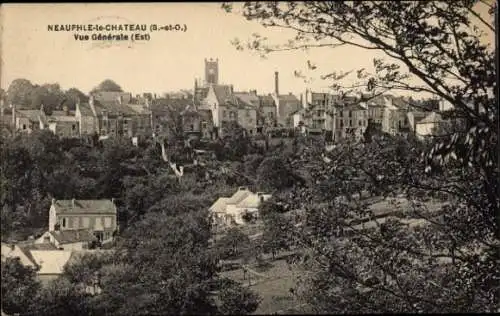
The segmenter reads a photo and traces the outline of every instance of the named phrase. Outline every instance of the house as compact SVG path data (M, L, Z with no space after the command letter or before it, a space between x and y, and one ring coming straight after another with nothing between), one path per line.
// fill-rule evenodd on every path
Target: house
M80 250L87 249L91 248L93 242L97 241L97 237L88 229L79 229L75 230L68 230L60 231L62 230L49 231L45 232L40 238L35 241L36 244L47 244L54 245L57 249L66 250Z
M97 117L95 117L89 104L87 103L80 103L78 100L76 104L75 114L75 118L78 123L79 132L80 136L92 136L99 133L98 126L98 122Z
M75 111L70 111L66 106L62 111L58 111L54 110L50 115L46 115L42 104L40 111L40 119L44 128L47 128L51 131L56 135L60 137L71 138L80 137L80 132L79 123L75 115Z
M55 240L59 243L75 244L79 241L88 243L89 239L87 234L74 232L69 235L58 233L56 231L64 232L65 231L79 231L84 229L89 231L96 236L98 241L104 243L109 242L113 240L113 234L118 230L117 219L117 209L113 199L109 200L58 200L52 199L52 204L49 211L49 229L50 235L45 235L44 238L48 236L50 241Z
M264 128L269 127L277 127L277 122L276 118L277 114L277 108L274 99L271 95L258 95L259 101L259 107L257 113L257 132L262 133Z
M92 111L93 115L97 120L97 127L98 131L101 136L113 136L111 137L123 136L130 137L148 135L152 135L151 120L151 112L148 108L148 105L136 104L130 103L132 99L131 94L119 92L102 92L95 95L93 93L89 99L89 105Z
M347 99L334 107L334 119L332 120L333 126L333 141L335 142L344 139L349 139L357 141L361 140L368 125L368 109L352 99Z
M212 116L210 110L202 109L198 108L195 104L188 104L185 109L181 112L183 131L185 136L189 138L194 136L194 137L206 139L212 139L214 135L213 129Z
M223 127L230 122L236 122L246 130L250 134L255 134L257 130L257 107L250 103L248 103L236 96L231 85L210 85L207 96L204 101L211 111L214 126L217 130L220 136L222 136Z
M226 225L244 225L245 221L243 217L246 213L257 214L260 203L269 199L271 195L260 192L254 193L245 187L240 187L230 198L223 197L218 199L209 209L214 216L215 223Z
M410 131L410 126L407 117L407 113L409 109L409 104L402 98L389 95L384 96L385 101L385 105L383 114L382 127L382 131L389 134L394 135L405 135Z
M15 128L18 131L25 133L30 133L35 130L43 129L43 125L41 121L41 110L17 110L15 104L13 107L13 116Z
M419 122L431 113L432 112L422 111L409 111L407 114L408 124L411 131L415 134L416 134L416 126L418 122Z
M9 244L1 242L1 259L3 263L7 258L19 258L19 259L21 263L22 264L27 267L36 268L37 266L34 260L29 253L26 252L26 249L15 244Z
M5 108L3 102L0 108L0 132L2 136L7 137L13 136L14 128L15 125L14 120L13 112L11 108Z
M290 115L295 112L302 108L302 104L298 98L291 93L287 94L279 94L279 73L275 71L275 87L274 92L272 96L276 105L277 123L284 127L291 127L291 119Z
M438 136L437 131L438 133L437 127L446 123L442 118L441 115L435 112L432 112L426 116L426 117L415 123L415 133L418 138L423 139L429 137Z

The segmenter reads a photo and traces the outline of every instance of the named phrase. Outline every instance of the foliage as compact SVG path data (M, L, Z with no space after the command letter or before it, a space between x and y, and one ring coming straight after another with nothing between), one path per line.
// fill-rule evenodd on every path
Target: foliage
M263 190L268 191L278 190L287 188L292 186L294 182L294 175L287 163L282 158L278 156L270 157L264 159L261 163L257 169L257 179L259 187Z
M290 250L290 249L294 242L295 234L295 228L290 219L286 215L274 212L271 212L263 217L264 226L263 228L262 243L264 252L271 253L274 258L277 253L282 250Z
M25 267L18 258L6 258L5 263L3 260L1 266L1 288L2 310L9 314L22 313L34 303L34 298L37 292L40 288L40 284L36 279L36 270L29 267Z
M259 305L261 299L259 295L254 293L246 287L243 286L235 282L231 282L231 285L224 287L221 291L219 295L221 302L219 310L222 315L245 315L253 313Z
M298 187L290 195L294 208L306 209L307 214L298 242L307 250L302 265L309 272L301 283L301 294L307 304L317 313L442 312L496 311L499 305L493 298L498 290L498 263L490 254L498 251L498 229L495 217L499 210L498 181L498 118L495 52L481 41L484 31L493 32L493 25L477 10L487 2L466 0L452 2L411 1L393 2L310 2L272 3L248 2L243 5L242 15L268 26L292 30L297 35L284 45L268 45L265 38L256 33L248 45L234 40L237 50L247 48L262 54L287 50L345 46L384 53L390 60L374 59L373 72L366 69L323 74L322 79L329 81L333 91L341 96L358 93L371 98L390 91L424 92L451 104L453 108L444 118L464 122L461 129L447 129L448 135L423 143L380 135L367 135L365 144L340 144L331 152L312 144L292 163L315 179L308 188ZM369 206L375 202L363 195L366 191L381 197L406 196L405 202L389 206L399 211L398 218L386 219L383 225L375 221L378 211ZM223 9L232 10L233 4L223 4ZM319 71L308 61L310 72ZM487 284L477 280L489 280Z
M91 91L91 93L102 92L123 92L123 90L117 83L110 79L107 79L103 81Z
M249 237L245 234L237 227L231 227L222 238L217 241L216 246L220 255L221 259L226 259L239 257L248 246L250 242Z

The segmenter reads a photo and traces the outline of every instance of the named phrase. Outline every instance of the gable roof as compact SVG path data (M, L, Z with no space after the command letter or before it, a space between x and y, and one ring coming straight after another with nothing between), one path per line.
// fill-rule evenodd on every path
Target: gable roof
M245 198L240 202L237 205L237 207L242 208L258 208L261 202L261 196L257 193L252 193ZM263 200L268 200L271 196L270 194L262 194Z
M235 92L234 95L242 102L252 107L258 107L260 103L260 99L259 98L256 94L248 92Z
M229 198L221 197L211 206L209 210L216 213L221 213L225 211L227 205L226 201L230 199Z
M67 213L90 214L116 214L116 208L114 203L110 200L54 200L52 204L55 208L56 214L61 213Z
M96 240L96 237L87 229L81 229L77 230L73 230L55 231L51 231L50 234L61 244L66 244L80 242L90 242Z
M16 112L23 117L28 118L30 121L34 122L38 122L40 119L40 110L17 110Z
M95 98L96 101L106 102L113 101L117 101L119 96L120 97L121 97L123 102L126 103L130 103L133 94L125 92L107 91L98 91L100 92L95 92L90 95Z
M435 123L439 123L443 121L441 115L435 112L431 112L429 115L422 119L418 122L416 123L418 124Z
M211 86L214 92L218 102L221 105L233 104L234 105L238 104L238 101L235 95L233 94L231 86L227 85L213 85Z
M128 104L118 102L117 100L107 101L100 101L96 100L94 103L94 106L98 115L102 115L104 111L105 111L111 114L134 115L138 113L132 109Z
M93 116L93 113L91 108L89 104L87 103L80 103L79 106L81 115L84 116Z
M23 265L28 266L35 267L36 263L34 259L29 252L30 251L25 251L24 252L23 247L19 247L18 245L12 245L1 242L1 257L2 261L6 259L7 258L19 258L20 261Z
M279 95L278 98L280 102L293 103L300 103L300 101L295 95L291 94L285 94L283 95Z
M226 200L226 204L237 204L240 202L252 193L248 189L244 188L241 188L229 198Z
M258 96L260 101L260 106L265 107L275 107L275 103L274 98L270 95L260 95L262 96Z
M71 257L72 251L56 250L32 250L31 254L40 268L37 274L62 274L64 270L64 267Z

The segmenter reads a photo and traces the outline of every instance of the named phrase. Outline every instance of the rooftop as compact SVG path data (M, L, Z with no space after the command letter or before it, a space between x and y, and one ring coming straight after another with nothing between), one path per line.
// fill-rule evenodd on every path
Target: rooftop
M71 257L72 253L71 251L57 250L32 250L31 254L35 261L40 267L38 274L62 274L64 270L64 267Z
M116 208L114 202L111 200L53 200L52 204L55 208L56 213L63 213L67 212L72 213L84 213L112 214L116 214Z

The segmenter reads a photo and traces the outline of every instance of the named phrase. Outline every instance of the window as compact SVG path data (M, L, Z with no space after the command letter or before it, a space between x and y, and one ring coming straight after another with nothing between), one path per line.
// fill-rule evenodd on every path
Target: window
M349 111L349 116L351 119L352 115L352 111Z
M111 217L106 217L104 220L105 229L106 228L111 228L111 224L112 220Z
M89 218L87 217L83 217L82 220L82 224L83 228L89 228Z
M339 113L339 116L342 117L343 117L343 113L342 109Z
M104 235L104 240L107 240L111 238L111 233L109 232L105 232Z
M22 129L25 130L27 129L26 124L23 124Z
M246 110L246 116L249 117L250 117L250 110Z
M75 131L76 130L76 126L74 123L72 126L72 130Z
M194 126L192 123L190 126L190 130L193 131L194 130Z
M207 129L207 122L203 121L201 124L201 126L203 130Z
M352 127L353 125L352 120L349 120L349 127Z
M363 126L363 125L361 120L359 120L358 124L359 122L359 126Z
M223 110L223 118L226 118L227 117L227 113L226 110Z
M61 225L64 229L66 226L67 222L66 218L62 218L62 223Z
M96 229L100 229L102 226L102 218L100 217L96 217L95 219L95 223L94 228Z
M344 124L343 120L340 120L340 127L343 128L344 126L344 125L343 122Z

